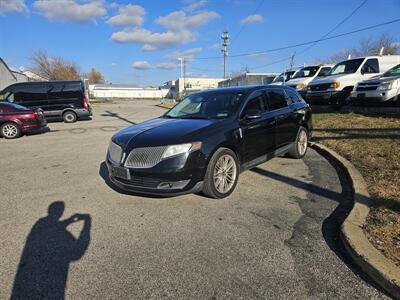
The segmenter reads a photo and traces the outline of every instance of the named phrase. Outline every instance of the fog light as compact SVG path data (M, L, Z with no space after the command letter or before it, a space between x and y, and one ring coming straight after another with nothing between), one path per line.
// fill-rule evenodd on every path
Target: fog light
M190 179L186 180L185 180L173 182L161 182L157 187L157 189L169 190L170 189L182 189L189 183Z

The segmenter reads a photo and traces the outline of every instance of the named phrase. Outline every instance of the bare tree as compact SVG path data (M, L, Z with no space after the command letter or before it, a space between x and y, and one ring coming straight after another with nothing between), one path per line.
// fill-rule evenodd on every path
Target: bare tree
M379 55L382 48L383 48L383 55L394 55L400 53L400 43L395 41L388 33L383 33L376 39L369 38L361 40L358 46L351 49L342 49L336 52L329 57L324 59L317 59L317 62L322 63L337 63L347 59L350 54L353 57L357 57L375 55Z
M104 83L105 81L104 77L101 72L97 70L94 68L92 68L85 76L88 80L89 84L93 84Z
M32 70L40 76L49 80L80 80L80 72L78 66L74 62L68 61L60 57L50 57L45 51L39 50L33 54L31 58L33 65Z

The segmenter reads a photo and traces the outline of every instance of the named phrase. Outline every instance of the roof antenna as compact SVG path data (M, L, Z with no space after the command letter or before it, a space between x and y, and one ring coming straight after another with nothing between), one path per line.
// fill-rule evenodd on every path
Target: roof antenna
M386 47L383 47L380 49L379 56L382 56L384 52L384 48Z

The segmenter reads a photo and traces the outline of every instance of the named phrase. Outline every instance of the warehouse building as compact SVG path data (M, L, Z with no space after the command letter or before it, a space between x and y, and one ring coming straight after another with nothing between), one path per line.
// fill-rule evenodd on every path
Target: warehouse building
M266 85L272 82L274 78L279 74L277 73L244 73L239 75L219 82L218 86L219 88L226 87L242 86L255 85Z
M168 89L160 88L143 88L132 85L112 84L95 84L93 85L89 85L89 94L91 98L112 99L118 98L121 99L160 99L165 98L168 93Z

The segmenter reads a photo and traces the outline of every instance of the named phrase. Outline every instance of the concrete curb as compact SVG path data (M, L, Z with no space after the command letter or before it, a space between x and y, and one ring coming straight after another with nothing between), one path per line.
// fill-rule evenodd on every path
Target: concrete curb
M353 196L354 206L349 214L341 226L341 238L344 244L346 250L358 266L375 282L390 295L396 299L400 299L400 269L391 261L387 258L369 242L363 231L364 226L372 204L364 179L360 173L349 161L332 150L318 143L311 143L311 147L320 153L328 156L336 161L343 170L347 173L354 192Z

